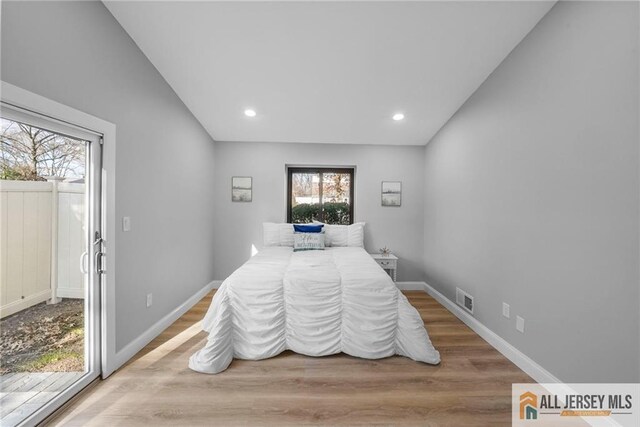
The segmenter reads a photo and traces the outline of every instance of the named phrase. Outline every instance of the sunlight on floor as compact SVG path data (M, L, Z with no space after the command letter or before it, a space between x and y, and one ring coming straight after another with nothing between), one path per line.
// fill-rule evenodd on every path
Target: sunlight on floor
M168 354L182 346L195 336L202 331L202 321L197 322L185 330L148 353L136 361L136 369L143 369L149 367L160 360Z

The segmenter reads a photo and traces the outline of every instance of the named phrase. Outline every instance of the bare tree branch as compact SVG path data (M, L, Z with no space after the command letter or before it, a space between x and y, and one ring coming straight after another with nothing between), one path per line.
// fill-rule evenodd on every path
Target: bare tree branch
M84 155L85 146L83 142L68 138L64 136L25 124L2 119L0 123L0 173L2 177L11 176L7 179L41 180L45 176L58 176L62 177L75 176L81 177L85 174Z

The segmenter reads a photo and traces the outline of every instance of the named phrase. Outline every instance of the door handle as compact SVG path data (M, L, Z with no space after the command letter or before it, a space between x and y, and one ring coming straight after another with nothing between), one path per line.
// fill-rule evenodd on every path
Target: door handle
M105 271L102 267L104 253L99 250L102 249L102 244L104 240L101 236L100 232L96 231L95 234L95 239L93 243L93 247L98 246L98 252L95 253L94 257L96 273L101 274L105 273Z
M95 263L96 273L98 274L102 274L106 272L102 267L103 258L105 254L102 252L96 252L95 255L95 259L94 257Z
M87 251L83 252L80 258L80 270L82 274L86 274L88 273L86 265L88 253Z

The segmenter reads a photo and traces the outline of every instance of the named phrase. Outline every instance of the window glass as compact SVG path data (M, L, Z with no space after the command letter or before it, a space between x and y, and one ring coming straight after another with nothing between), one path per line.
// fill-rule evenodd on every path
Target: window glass
M353 169L342 168L338 169L326 168L290 168L288 174L288 222L297 223L309 223L313 221L319 221L331 224L351 224L353 220Z

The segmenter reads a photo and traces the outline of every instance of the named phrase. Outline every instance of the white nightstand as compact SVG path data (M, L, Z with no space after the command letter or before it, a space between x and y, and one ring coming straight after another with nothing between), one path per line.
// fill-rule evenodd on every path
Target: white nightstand
M392 254L385 255L379 254L371 254L374 260L386 271L387 271L392 278L394 282L396 282L397 266L398 257Z

